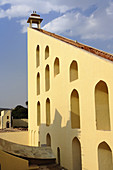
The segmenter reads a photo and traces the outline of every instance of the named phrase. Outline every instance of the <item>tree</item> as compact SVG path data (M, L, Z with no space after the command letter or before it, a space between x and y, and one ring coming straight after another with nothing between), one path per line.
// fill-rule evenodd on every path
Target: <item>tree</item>
M14 108L16 109L13 109L11 114L13 117L13 119L22 119L26 118L27 120L28 116L28 109L20 105L19 105Z

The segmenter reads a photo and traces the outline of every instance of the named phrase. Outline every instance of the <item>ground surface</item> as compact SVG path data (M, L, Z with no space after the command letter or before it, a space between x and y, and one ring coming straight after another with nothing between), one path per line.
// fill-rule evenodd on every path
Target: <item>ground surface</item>
M14 132L23 131L27 131L29 129L25 128L6 128L4 129L0 129L0 133L9 132Z

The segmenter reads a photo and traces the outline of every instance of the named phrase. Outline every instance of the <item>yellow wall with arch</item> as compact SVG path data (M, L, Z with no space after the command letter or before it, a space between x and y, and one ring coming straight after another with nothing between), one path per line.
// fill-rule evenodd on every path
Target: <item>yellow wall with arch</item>
M98 147L101 142L104 141L108 144L112 152L113 152L113 108L112 102L113 100L113 81L112 77L113 71L113 62L76 47L40 32L31 28L28 28L28 99L29 103L28 107L29 113L29 139L30 145L40 146L39 145L47 144L47 134L49 133L51 140L51 146L54 153L58 162L58 150L60 149L60 164L70 170L76 170L73 167L73 153L72 144L74 138L78 139L81 147L81 165L82 169L95 170L99 170L98 151ZM108 93L106 90L102 92L105 97L103 103L109 103L105 108L109 107L109 118L107 128L97 128L97 120L96 109L100 109L101 99L99 96L101 92L98 93L98 88L95 86L101 81L105 82L108 89ZM72 101L75 97L75 107L77 103L79 103L78 108L79 121L80 125L74 126L73 129L71 125L73 120L71 120ZM46 101L48 97L50 101L50 124L48 127L46 124ZM57 56L59 60L59 68L60 72L55 77L54 68L54 63ZM37 45L39 46L40 60L40 65L36 68L36 51ZM40 102L40 124L37 125L37 105L38 102ZM37 73L40 73L40 94L37 95ZM75 94L71 101L71 95L74 89L78 92L78 96ZM77 63L71 67L73 60ZM104 117L101 118L105 121ZM46 48L49 47L48 51ZM45 49L47 50L45 54ZM77 76L73 76L75 74ZM100 122L100 126L102 125Z
M15 132L1 132L0 134L0 138L8 141L11 142L24 145L29 145L29 132L27 131L19 131Z

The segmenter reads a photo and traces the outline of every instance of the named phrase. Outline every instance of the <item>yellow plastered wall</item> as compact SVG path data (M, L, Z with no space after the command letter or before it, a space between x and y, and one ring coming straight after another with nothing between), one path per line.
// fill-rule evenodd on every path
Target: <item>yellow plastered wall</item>
M0 160L1 170L25 170L29 169L28 162L27 160L22 160L24 159L18 158L16 157L1 151L0 149Z
M3 132L5 133L1 132L0 134L0 138L8 141L11 142L23 145L29 145L29 134L28 133L30 132L26 131L22 131L24 132Z
M57 159L57 153L58 147L60 150L60 161L61 165L65 167L69 170L74 170L73 165L72 142L75 137L79 140L81 149L81 165L82 169L93 170L99 170L98 151L98 145L104 141L110 146L112 153L113 151L113 114L113 107L112 103L113 99L113 81L112 77L113 71L113 63L110 61L73 46L33 29L28 28L28 100L29 104L28 108L29 112L29 139L30 145L46 144L46 137L49 132L51 139L51 146L54 153ZM109 99L109 110L110 124L111 130L97 130L96 125L95 93L95 86L100 80L104 81L107 85L109 93L108 95ZM71 129L71 94L74 89L78 92L79 100L80 127L80 128ZM77 61L77 67L76 71L78 75L76 79L70 82L70 66L73 61ZM50 114L51 122L50 126L46 126L46 100L48 97L50 100ZM50 81L50 88L47 92L45 89L45 69L47 65L49 65ZM54 63L57 56L60 64L60 73L56 76L54 76ZM40 66L36 68L36 51L37 45L39 45L40 61ZM38 100L40 103L40 126L37 126L37 104ZM37 79L37 75L38 71L40 74L40 93L38 96L37 93L36 85ZM45 59L45 49L48 45L49 49L49 57Z
M6 126L11 127L11 110L3 110L1 113L1 127L2 129L6 128L8 127Z

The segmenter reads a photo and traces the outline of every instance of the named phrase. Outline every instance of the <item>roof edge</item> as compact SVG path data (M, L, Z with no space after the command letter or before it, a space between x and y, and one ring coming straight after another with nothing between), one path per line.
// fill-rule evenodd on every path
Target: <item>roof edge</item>
M42 29L36 28L32 28L34 29L45 34L57 39L62 41L71 45L79 48L94 54L101 57L111 61L113 61L113 55L104 51L91 47L92 46L85 45L76 41L74 41L70 39L66 38L56 34L46 31Z

